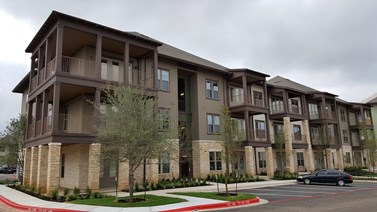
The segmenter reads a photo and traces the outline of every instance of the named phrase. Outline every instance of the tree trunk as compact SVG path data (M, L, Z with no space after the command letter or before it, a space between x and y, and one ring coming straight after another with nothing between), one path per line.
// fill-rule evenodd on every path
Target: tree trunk
M229 162L230 164L229 155L229 151L227 155L226 153L226 163L225 178L225 182L226 196L228 196L229 195L228 186L229 168Z
M134 172L133 167L131 164L129 167L129 202L133 203L131 202L133 202L134 186Z

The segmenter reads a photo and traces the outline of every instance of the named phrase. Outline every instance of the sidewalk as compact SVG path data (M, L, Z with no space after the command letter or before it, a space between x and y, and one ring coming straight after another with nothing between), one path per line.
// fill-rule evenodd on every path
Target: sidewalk
M61 203L46 201L30 196L24 193L7 187L3 185L0 185L0 198L2 197L22 206L29 206L29 210L34 211L85 211L98 212L102 211L117 212L132 212L130 211L140 212L163 211L184 208L193 206L214 204L221 203L226 203L226 201L208 199L167 194L173 192L201 192L217 192L217 185L214 183L208 186L190 187L183 188L149 191L146 193L150 194L162 196L178 197L187 200L187 202L166 205L149 207L134 207L130 208L108 207L84 205L65 203ZM268 181L245 183L238 184L238 189L244 189L266 187L292 184L296 183L296 180L291 180L279 181L271 180ZM118 192L118 196L128 196L128 193L124 192ZM254 203L253 205L265 204L267 200L260 200L260 203ZM230 184L228 189L234 190L236 185L234 184ZM224 184L219 184L220 191L224 191ZM115 195L115 192L105 192L109 195ZM55 210L41 210L41 208L46 208L53 209ZM143 194L143 192L135 193L136 194Z

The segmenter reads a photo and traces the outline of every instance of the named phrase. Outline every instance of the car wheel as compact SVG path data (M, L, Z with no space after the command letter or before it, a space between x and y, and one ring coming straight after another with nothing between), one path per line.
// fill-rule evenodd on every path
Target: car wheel
M345 186L345 182L342 180L338 180L337 183L338 186Z
M309 185L310 184L310 180L306 178L305 180L304 178L304 184Z

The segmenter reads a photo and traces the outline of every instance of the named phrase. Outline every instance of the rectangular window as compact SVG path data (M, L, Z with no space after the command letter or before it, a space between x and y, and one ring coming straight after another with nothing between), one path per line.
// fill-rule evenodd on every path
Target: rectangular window
M65 174L65 154L62 154L61 157L61 170L60 174L61 178L64 178Z
M222 152L209 152L209 156L210 170L222 170L221 153Z
M168 108L160 108L158 109L159 123L160 125L159 130L161 131L165 131L169 130L170 126L170 109Z
M351 156L350 152L346 152L345 155L345 163L351 163Z
M317 104L309 103L308 105L309 111L309 115L311 119L318 119L319 117L319 108Z
M255 122L256 134L256 138L265 138L266 136L265 123L264 121L256 120Z
M170 77L169 78L170 74L168 70L160 69L158 69L157 72L158 88L159 90L168 91L169 91L169 87Z
M299 125L293 125L294 137L295 140L302 140L301 131L301 126Z
M341 131L343 132L343 139L344 143L349 143L348 135L348 131L346 130Z
M101 62L101 79L107 80L108 78L108 68L107 61L106 59L102 59Z
M345 122L346 120L345 110L344 109L340 109L340 118L342 122Z
M253 91L253 105L258 106L264 106L263 101L263 93L258 91Z
M259 168L266 168L266 157L265 152L258 152L258 160Z
M171 173L170 172L170 155L168 153L164 153L166 154L162 154L159 158L159 161L158 166L159 174Z
M207 122L208 130L208 134L219 134L220 132L220 117L219 115L211 114L207 114Z
M299 101L296 99L291 99L291 112L294 113L299 113Z
M271 112L272 114L282 112L284 111L283 100L282 98L278 97L271 97Z
M304 166L304 156L303 152L297 152L297 165L300 166Z
M219 99L219 83L216 81L206 80L206 97L208 98L215 99Z

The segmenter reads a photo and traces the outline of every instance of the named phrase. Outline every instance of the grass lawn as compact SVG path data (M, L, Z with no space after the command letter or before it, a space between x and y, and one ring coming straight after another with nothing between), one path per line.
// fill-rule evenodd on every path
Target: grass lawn
M169 204L177 203L181 202L185 202L186 200L178 198L166 197L162 196L150 195L146 195L146 201L137 202L133 203L121 203L115 202L115 197L91 198L92 199L76 200L69 202L72 203L79 204L92 205L102 206L117 207L145 207L162 205ZM138 196L133 197L144 198L144 195L136 195Z
M175 192L171 194L174 194L188 196L204 198L220 200L229 201L243 200L255 198L257 196L253 194L238 193L238 195L236 196L227 196L217 195L217 192Z

